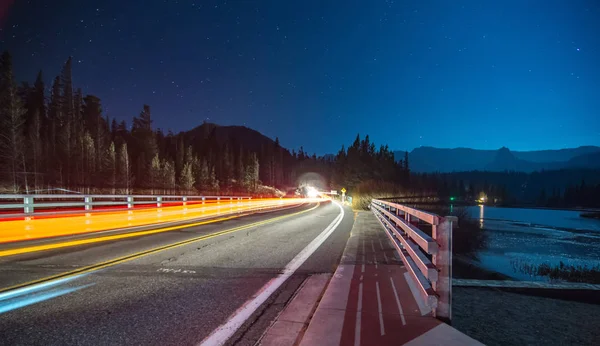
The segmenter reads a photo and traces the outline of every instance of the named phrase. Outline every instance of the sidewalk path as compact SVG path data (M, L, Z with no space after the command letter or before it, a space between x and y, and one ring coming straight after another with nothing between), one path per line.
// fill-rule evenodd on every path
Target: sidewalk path
M427 307L419 301L415 285L395 253L395 250L377 220L371 212L357 212L353 229L342 259L321 300L300 345L383 345L401 345L413 340L419 344L475 344L479 343L433 317Z

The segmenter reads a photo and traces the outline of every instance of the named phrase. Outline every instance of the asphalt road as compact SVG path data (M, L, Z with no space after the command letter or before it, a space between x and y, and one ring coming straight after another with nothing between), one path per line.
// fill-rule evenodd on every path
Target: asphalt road
M211 224L131 238L0 258L0 345L198 345L266 285L279 275L289 262L330 225L342 212L337 205L328 202L317 205L305 205L285 210L252 215ZM229 340L227 344L252 345L308 275L316 273L334 273L353 225L353 212L344 207L345 215L335 230L299 268L237 331ZM236 228L242 229L142 255L118 264L90 270L80 276L73 276L55 285L46 287L44 283L25 287L18 291L1 291L8 287L79 269L148 250ZM259 225L247 226L274 218L278 219Z

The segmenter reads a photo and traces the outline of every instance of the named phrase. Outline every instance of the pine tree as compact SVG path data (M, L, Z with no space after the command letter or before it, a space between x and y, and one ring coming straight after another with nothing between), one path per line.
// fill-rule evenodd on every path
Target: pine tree
M409 160L408 151L405 152L404 161L404 184L409 184L410 176L410 169Z
M118 185L123 191L123 193L128 194L131 192L132 179L131 165L129 157L127 143L123 143L119 151L119 162L117 166L118 170Z
M153 190L157 188L164 187L164 179L163 181L161 162L157 152L152 159L150 169L148 173L149 178L146 187L153 189ZM137 177L144 178L142 174Z
M151 172L154 157L158 154L158 149L156 141L155 134L152 129L152 123L150 111L150 107L148 105L144 105L139 117L134 117L131 134L134 139L135 143L137 159L136 166L136 181L139 186L144 187L149 187L155 183L149 177L148 172Z
M231 180L234 179L234 174L233 159L229 144L228 142L225 142L223 149L221 153L222 158L221 162L222 166L220 178L221 183L223 188L228 192L231 188Z
M216 193L218 193L219 189L219 181L216 176L215 169L215 167L213 166L210 172L208 184L210 190Z
M83 156L84 147L83 146L84 124L82 116L83 108L83 98L81 89L79 87L74 94L73 107L73 116L71 120L71 151L72 155L71 170L71 182L77 185L81 185L84 179L85 172L83 168L85 164Z
M24 92L25 107L27 111L25 117L25 161L28 168L27 176L31 178L28 180L32 183L36 190L43 182L43 176L42 172L46 171L46 167L44 157L46 157L42 143L48 142L44 140L45 128L47 122L45 118L46 116L44 93L44 84L40 70L37 76L35 83L33 87L25 87Z
M19 191L20 183L19 175L24 168L25 159L23 149L24 138L23 137L23 130L25 109L21 106L21 101L17 95L17 88L14 80L11 55L6 51L0 58L0 159L3 163L1 171L7 170L8 175L11 188L16 194Z
M175 148L175 170L178 175L180 175L183 168L185 156L185 148L184 143L183 136L178 136L179 138L175 142L176 147ZM170 133L170 137L173 137L172 133Z
M235 173L236 180L237 182L237 186L240 190L244 188L245 175L244 154L243 149L241 146L240 149L239 153L237 157Z
M52 184L56 184L60 177L59 170L59 166L60 159L58 154L59 150L57 143L58 143L59 122L62 117L61 113L62 109L62 99L60 78L56 77L53 82L48 109L48 121L49 125L47 131L47 135L49 147L47 154L48 159L47 164L47 173L48 177L47 182Z
M253 151L248 158L248 159L245 171L246 172L245 179L245 186L248 190L252 192L256 190L258 186L259 176L259 163L257 155Z
M194 186L195 182L195 179L192 170L192 163L187 161L184 165L180 175L179 181L179 185L181 189L185 190L186 192L192 190Z
M61 109L59 121L60 127L59 133L60 161L61 183L70 188L73 175L72 165L71 164L73 160L73 150L74 143L72 138L73 132L74 104L74 99L72 81L72 59L70 56L61 70L60 81L62 88L62 98Z
M37 190L42 180L40 178L40 171L42 159L42 142L40 134L41 130L41 121L38 110L36 110L29 124L28 133L28 144L27 146L29 154L30 162L30 168L32 171L34 189Z
M82 142L83 148L83 169L86 173L83 179L83 183L85 187L90 187L94 184L93 178L96 172L96 150L94 140L90 134L90 133L86 131L83 136Z
M168 189L167 193L169 193L176 188L176 178L175 167L173 162L169 160L163 160L162 165L162 180L163 178L165 188Z
M197 182L199 183L200 189L201 191L205 191L211 188L210 173L207 162L205 158L201 159L200 168L198 171Z
M194 162L197 160L193 155L192 147L189 145L185 151L184 162L182 169L179 176L179 184L180 188L186 191L191 191L194 186L196 181L195 176L196 176L194 171L196 165L198 164Z
M107 185L111 188L111 193L114 194L117 183L117 162L116 151L114 142L111 142L107 150L105 157L105 174L104 174L106 181Z

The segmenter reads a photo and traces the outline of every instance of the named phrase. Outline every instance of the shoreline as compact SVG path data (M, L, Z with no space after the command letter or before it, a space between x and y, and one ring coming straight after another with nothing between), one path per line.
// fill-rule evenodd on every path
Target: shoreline
M477 288L487 290L494 290L513 293L530 296L581 302L591 304L600 305L600 296L597 291L581 289L567 289L545 288L518 288L502 287L500 288ZM521 281L504 274L482 268L472 259L459 256L455 256L453 262L453 278L462 279L491 280Z
M468 205L471 206L476 206L480 205L499 208L503 208L526 209L538 209L545 210L568 211L575 211L589 213L600 213L600 208L593 208L571 207L572 208L566 207L545 207L526 205L500 205L480 204Z

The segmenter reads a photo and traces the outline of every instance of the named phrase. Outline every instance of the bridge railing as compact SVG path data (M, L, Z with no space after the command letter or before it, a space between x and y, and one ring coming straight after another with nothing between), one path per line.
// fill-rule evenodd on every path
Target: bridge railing
M175 205L180 205L214 203L239 203L251 200L250 196L189 196L167 195L99 195L69 194L33 194L29 195L15 194L0 194L0 219L32 216L53 215L85 213L93 212L113 211L117 208L130 209L137 207L159 207Z
M449 216L443 217L399 204L375 199L370 204L371 209L383 227L387 235L391 240L407 270L418 287L420 295L435 317L447 321L451 321L452 283L452 230L457 221L456 217ZM418 228L420 224L431 228L431 235Z

